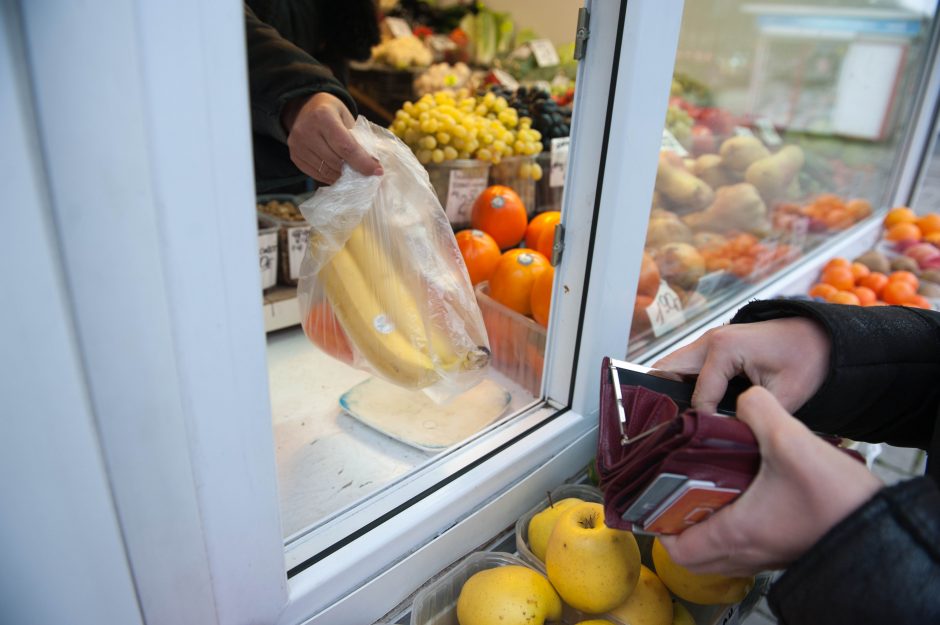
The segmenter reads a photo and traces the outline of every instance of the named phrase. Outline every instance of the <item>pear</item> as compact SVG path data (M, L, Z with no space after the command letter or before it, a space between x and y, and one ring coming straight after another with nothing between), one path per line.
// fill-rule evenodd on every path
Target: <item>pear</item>
M542 625L547 621L561 620L562 606L560 598L545 576L534 570L518 565L507 565L484 570L474 574L464 584L457 599L457 620L460 625L492 625L496 623L503 625Z
M673 606L671 597L667 588L654 572L645 566L641 566L639 579L635 589L624 603L610 611L611 615L630 625L673 625Z
M579 610L594 614L606 612L623 603L634 590L640 575L640 552L635 538L630 532L605 527L603 504L587 502L571 506L561 514L549 539L545 561L548 578L565 602Z
M693 603L704 605L731 604L741 602L753 585L754 577L728 577L716 574L697 574L672 561L668 553L657 538L653 541L652 552L652 559L657 574L670 591L680 598Z
M563 499L550 505L546 508L533 516L529 522L527 532L527 541L531 551L540 561L544 562L549 537L561 513L573 504L584 503L581 499L572 497Z

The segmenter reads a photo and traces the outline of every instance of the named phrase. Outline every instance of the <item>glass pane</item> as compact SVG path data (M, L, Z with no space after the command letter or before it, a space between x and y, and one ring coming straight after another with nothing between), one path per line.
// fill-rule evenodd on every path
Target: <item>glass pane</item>
M259 5L255 17L276 27L280 36L249 20L249 63L252 85L276 78L269 67L252 64L252 36L282 47L281 38L289 40L328 65L336 81L321 66L307 69L329 81L334 104L345 105L401 139L430 178L411 182L442 204L441 222L450 242L426 261L464 262L469 270L466 286L474 314L481 315L488 336L489 362L483 382L441 404L418 383L404 389L349 363L351 352L367 357L373 330L354 327L349 310L337 312L336 301L356 312L368 309L362 301L345 301L335 285L321 288L323 295L301 311L297 295L305 249L322 241L322 232L311 232L298 207L314 194L311 180L297 175L281 136L264 124L290 124L289 118L254 120L257 202L268 346L269 371L284 535L290 539L439 459L490 428L540 403L552 269L550 261L555 225L560 217L575 74L573 43L579 2L501 1L471 14L468 3L381 2L386 18L375 24L369 1L345 3L349 7L288 19ZM363 292L374 298L382 314L369 320L375 331L399 336L424 357L440 362L433 332L459 316L427 295L434 278L417 270L396 246L414 247L379 235L372 255L344 246L365 278ZM310 145L311 177L326 179L322 147L315 137ZM329 31L355 34L352 41L330 42ZM308 17L318 17L314 34L301 22ZM412 229L419 246L432 237ZM375 266L392 257L393 271ZM336 270L343 285L352 274ZM301 65L310 62L283 51ZM415 306L399 306L408 297Z
M869 219L881 219L893 195L906 138L914 122L936 12L935 2L864 2L856 0L808 4L722 0L713 2L686 2L635 310L629 352L634 356L701 320L711 312L741 300L756 286L783 272L808 253Z

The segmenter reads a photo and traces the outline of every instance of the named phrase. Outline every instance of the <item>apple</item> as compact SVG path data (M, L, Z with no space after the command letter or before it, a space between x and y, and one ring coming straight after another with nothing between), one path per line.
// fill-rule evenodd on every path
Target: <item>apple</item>
M940 268L940 249L929 243L917 243L907 247L904 251L904 255L915 260L917 262L920 269Z
M531 551L538 559L544 562L549 538L556 522L564 510L577 503L583 503L583 500L576 498L566 498L552 504L548 507L533 516L528 525L527 536L527 541Z
M564 601L576 609L593 614L606 612L626 601L636 586L640 575L640 552L635 538L630 532L605 527L603 504L586 502L572 506L563 512L549 538L545 561L548 578Z
M634 590L624 603L610 611L611 615L622 621L631 625L672 625L674 613L672 599L667 588L654 572L645 566L641 566L639 580Z
M673 600L673 608L674 614L672 622L672 625L695 625L697 624L686 606L677 601Z
M680 598L693 603L704 605L726 604L739 603L754 584L754 577L728 577L716 574L697 574L674 562L657 537L653 542L652 551L652 558L656 573L669 590Z
M540 573L524 566L507 565L476 572L464 584L457 599L457 620L460 625L491 625L495 623L502 625L541 625L547 621L561 620L562 606L560 598L548 580Z

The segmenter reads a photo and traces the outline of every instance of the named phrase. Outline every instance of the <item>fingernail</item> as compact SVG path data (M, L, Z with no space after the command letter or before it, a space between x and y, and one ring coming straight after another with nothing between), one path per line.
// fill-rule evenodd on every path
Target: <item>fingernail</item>
M384 174L384 170L381 166L377 166L373 171L373 175L377 176L381 176Z

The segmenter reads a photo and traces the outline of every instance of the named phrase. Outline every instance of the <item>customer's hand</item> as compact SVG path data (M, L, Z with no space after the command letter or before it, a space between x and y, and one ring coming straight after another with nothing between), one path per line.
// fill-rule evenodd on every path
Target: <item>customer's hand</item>
M292 161L301 171L322 183L332 184L339 178L344 162L348 163L353 169L365 175L382 175L383 171L379 161L368 154L358 143L348 129L354 125L354 119L342 101L328 93L318 93L306 99L296 99L285 106L281 119L288 136L287 143Z
M728 325L710 330L698 340L656 362L652 367L683 374L699 374L692 398L693 407L713 413L727 388L729 379L743 373L753 384L765 387L778 399L785 409L792 412L799 408L819 389L829 369L830 340L823 328L814 321L796 317L753 323Z
M830 529L872 497L883 485L863 464L813 434L801 422L789 415L765 388L753 387L739 396L737 407L738 418L751 427L760 446L761 466L749 488L736 500L705 521L691 527L678 535L661 537L661 541L674 561L696 572L740 576L749 575L762 570L784 568L804 553Z

